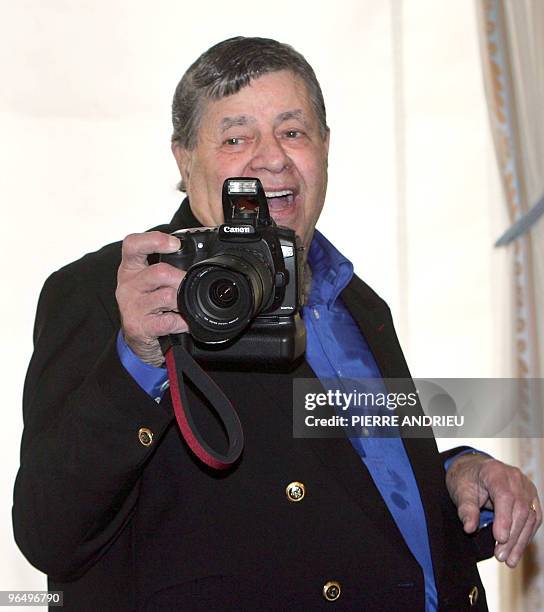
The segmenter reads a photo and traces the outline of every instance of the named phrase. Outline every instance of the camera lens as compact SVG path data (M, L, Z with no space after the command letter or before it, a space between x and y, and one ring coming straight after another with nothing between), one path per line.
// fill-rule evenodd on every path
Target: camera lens
M187 323L191 334L195 340L206 343L221 343L233 339L246 328L249 323L267 304L273 295L274 289L272 275L267 265L259 258L245 251L243 257L235 253L223 253L202 261L190 267L180 286L178 293L178 305L180 312Z
M236 329L241 322L248 320L253 316L254 302L253 291L251 285L243 275L230 269L223 268L218 266L209 265L196 268L194 276L190 278L185 293L188 315L196 320L202 326L217 333L221 333ZM191 269L187 274L192 274ZM190 324L190 319L186 322Z
M230 308L239 298L239 291L235 282L225 279L219 279L212 283L209 290L210 300L219 308Z

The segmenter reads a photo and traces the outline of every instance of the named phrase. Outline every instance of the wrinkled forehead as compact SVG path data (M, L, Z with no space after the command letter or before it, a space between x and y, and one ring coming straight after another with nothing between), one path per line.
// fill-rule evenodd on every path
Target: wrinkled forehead
M217 99L207 99L204 103L202 110L201 117L204 121L212 123L215 129L226 131L231 128L239 126L250 126L265 120L276 123L281 123L287 121L297 121L309 129L313 126L319 124L319 120L306 85L302 79L291 71L282 70L268 73L254 78L237 92Z

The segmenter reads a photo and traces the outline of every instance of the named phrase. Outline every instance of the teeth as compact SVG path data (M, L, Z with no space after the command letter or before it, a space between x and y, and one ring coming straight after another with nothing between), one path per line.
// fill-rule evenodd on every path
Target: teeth
M294 194L292 190L281 190L283 191L278 191L272 192L274 191L269 191L265 192L266 197L269 198L281 197Z

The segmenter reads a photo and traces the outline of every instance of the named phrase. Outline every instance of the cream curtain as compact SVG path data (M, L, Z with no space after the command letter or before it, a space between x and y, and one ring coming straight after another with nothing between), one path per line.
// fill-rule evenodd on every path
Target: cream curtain
M511 331L513 336L514 364L510 376L526 379L525 391L519 399L521 419L519 438L512 441L516 446L521 466L536 482L541 495L544 491L542 473L544 462L544 439L530 436L542 435L543 398L535 396L530 379L544 377L544 321L542 315L544 303L544 218L538 214L543 207L544 179L544 3L539 0L479 0L478 8L482 62L492 130L500 174L504 190L504 201L507 206L511 224L526 231L511 232L515 237L507 246L512 262L512 281L513 317ZM515 572L512 587L507 595L511 604L506 609L534 611L544 610L544 536L539 533L519 572Z

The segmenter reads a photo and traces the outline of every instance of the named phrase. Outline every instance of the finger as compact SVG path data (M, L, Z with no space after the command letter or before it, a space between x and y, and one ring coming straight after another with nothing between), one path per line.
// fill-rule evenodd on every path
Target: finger
M530 522L531 530L532 531L535 517L533 512L529 509L527 502L519 502L514 505L512 516L512 523L510 533L506 542L498 547L497 559L500 561L505 561L510 555L517 543L528 521Z
M147 342L163 334L165 329L162 323L156 320L157 316L173 313L179 316L177 309L177 290L170 288L162 288L150 293L138 293L133 299L128 301L126 308L121 309L122 326L125 334L133 341ZM165 333L180 333L169 329ZM184 325L183 331L187 330Z
M493 508L494 512L493 529L493 534L495 539L499 544L503 544L508 541L511 531L515 498L511 493L503 491L493 497Z
M174 334L184 333L188 331L188 327L186 322L179 314L172 312L167 312L149 316L149 326L154 337L159 337Z
M134 234L129 235L124 239L122 247L122 256L121 267L128 270L138 269L147 266L147 256L153 253L171 253L177 251L180 247L180 243L179 239L171 235L156 231Z
M518 536L509 548L503 545L503 549L499 551L497 557L500 560L505 560L507 565L513 568L518 564L525 549L532 539L535 524L537 520L536 512L530 511L521 531Z
M535 524L533 529L532 538L534 536L542 524L543 517L542 510L537 494L533 503L532 501L535 511L536 519Z
M140 313L147 313L154 309L143 310L142 301L147 296L163 289L170 289L172 293L171 305L175 304L174 296L176 296L185 272L165 263L159 263L127 276L120 269L118 284L115 295L123 318L129 318ZM157 294L156 299L160 299L161 294Z
M161 262L142 269L135 275L127 279L122 278L120 280L121 284L127 280L130 282L130 290L145 293L152 292L163 287L171 287L177 290L186 272L166 263Z
M151 292L142 294L141 294L136 306L137 309L145 315L162 314L169 312L174 312L178 313L177 292L177 287L176 289L169 287L163 287Z
M534 517L534 522L532 531L531 535L531 539L533 538L540 527L542 523L542 511L540 507L540 503L538 498L538 494L536 492L536 487L535 489L535 497L533 501L530 505L530 510Z
M480 509L478 504L474 501L470 499L465 499L458 505L458 515L463 524L464 531L467 533L471 533L475 531L479 525Z
M154 342L158 338L165 335L183 333L187 331L188 327L184 319L177 313L170 310L165 312L149 313L139 319L138 325L133 327L127 324L123 329L128 346L144 346ZM138 350L134 351L138 354Z

